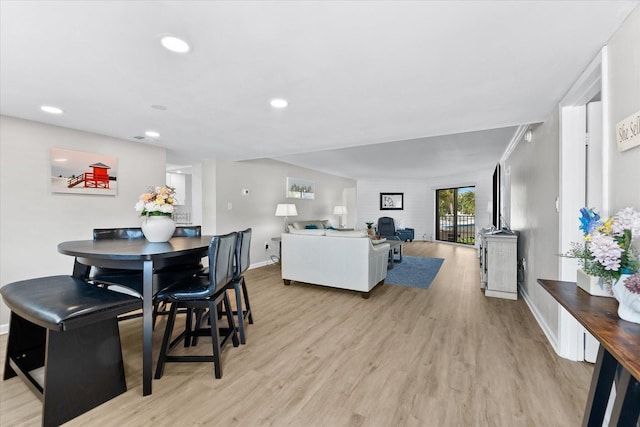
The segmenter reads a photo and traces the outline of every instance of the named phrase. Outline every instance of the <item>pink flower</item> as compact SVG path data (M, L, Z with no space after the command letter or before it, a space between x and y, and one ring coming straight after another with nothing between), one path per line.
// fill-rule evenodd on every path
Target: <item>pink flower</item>
M623 251L612 236L600 234L597 234L593 236L589 249L595 260L601 264L606 270L618 271L620 267L621 256Z
M625 280L624 285L628 291L629 291L636 294L640 294L640 273L637 273L630 276Z

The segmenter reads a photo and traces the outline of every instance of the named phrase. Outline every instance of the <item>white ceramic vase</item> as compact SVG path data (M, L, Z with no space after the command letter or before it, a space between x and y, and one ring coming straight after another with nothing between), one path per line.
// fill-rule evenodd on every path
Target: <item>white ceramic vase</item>
M590 294L596 296L601 296L614 298L611 285L604 283L603 279L599 277L591 276L586 273L581 269L578 269L576 282L579 287Z
M162 215L164 216L145 216L141 225L142 230L145 237L149 242L167 242L172 236L176 227L175 223L171 217Z
M640 294L637 294L630 291L625 287L624 282L629 275L622 275L613 287L613 292L619 303L618 315L621 319L635 323L640 323Z

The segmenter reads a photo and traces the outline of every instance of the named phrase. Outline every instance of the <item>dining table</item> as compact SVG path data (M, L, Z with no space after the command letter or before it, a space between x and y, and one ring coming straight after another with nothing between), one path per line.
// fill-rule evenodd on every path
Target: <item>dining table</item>
M58 253L75 257L73 276L86 280L91 266L106 268L137 270L142 272L141 295L142 299L143 337L143 396L151 395L152 391L152 378L153 352L152 345L153 323L153 301L154 295L153 282L154 268L167 266L173 263L177 266L186 258L205 257L210 243L214 236L199 236L195 237L172 237L168 242L152 243L143 238L128 239L80 240L63 242L58 245Z

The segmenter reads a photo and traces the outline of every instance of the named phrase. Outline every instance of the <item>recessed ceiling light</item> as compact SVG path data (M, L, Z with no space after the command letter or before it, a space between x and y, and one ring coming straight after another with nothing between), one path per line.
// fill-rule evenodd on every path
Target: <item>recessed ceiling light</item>
M156 138L160 137L160 134L158 132L149 130L145 132L145 135L151 138Z
M46 105L40 107L42 111L52 114L62 114L63 112L63 110L57 107L51 106L46 106Z
M163 36L161 39L161 44L167 49L173 52L178 53L186 53L190 51L190 47L188 43L183 40L173 36Z
M270 102L271 106L275 108L283 108L287 107L288 103L285 99L272 99Z

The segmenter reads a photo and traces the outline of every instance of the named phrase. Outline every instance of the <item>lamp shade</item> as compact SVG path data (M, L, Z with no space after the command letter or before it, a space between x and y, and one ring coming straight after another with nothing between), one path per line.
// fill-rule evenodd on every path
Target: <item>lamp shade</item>
M333 214L336 215L345 215L349 212L347 212L347 207L338 205L339 206L335 206L334 209Z
M297 216L297 212L296 205L294 204L278 204L276 209L275 216L282 216L286 217L291 216Z

